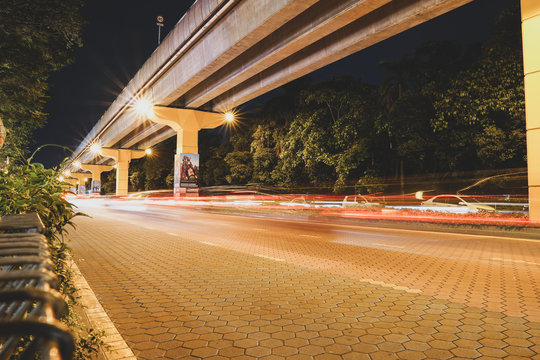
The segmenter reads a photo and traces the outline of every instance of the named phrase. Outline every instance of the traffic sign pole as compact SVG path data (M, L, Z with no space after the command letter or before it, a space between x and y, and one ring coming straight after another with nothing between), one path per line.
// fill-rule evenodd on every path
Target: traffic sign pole
M157 17L156 15L156 24L158 27L158 45L160 45L161 39L161 29L164 25L164 18L162 15L158 15Z

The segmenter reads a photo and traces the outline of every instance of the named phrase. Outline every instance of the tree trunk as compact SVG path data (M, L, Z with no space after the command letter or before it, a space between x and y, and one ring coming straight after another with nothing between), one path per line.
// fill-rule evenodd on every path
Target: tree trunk
M4 144L4 143L6 136L6 130L0 117L0 147L1 149Z

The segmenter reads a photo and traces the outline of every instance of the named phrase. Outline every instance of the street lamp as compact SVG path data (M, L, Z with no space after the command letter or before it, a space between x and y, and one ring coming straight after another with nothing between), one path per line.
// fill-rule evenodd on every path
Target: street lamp
M95 143L91 145L90 150L93 153L97 155L100 155L101 153L101 145L97 142L95 142Z
M135 101L134 108L135 110L138 115L143 116L150 118L154 116L153 106L151 102L146 99L142 98L139 99Z
M225 120L229 123L231 123L235 121L235 114L233 112L229 111L227 112L225 112Z

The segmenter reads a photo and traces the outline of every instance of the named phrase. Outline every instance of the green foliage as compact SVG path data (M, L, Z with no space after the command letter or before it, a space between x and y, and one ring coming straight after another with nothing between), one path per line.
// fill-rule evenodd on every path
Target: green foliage
M144 172L137 170L133 170L135 171L131 171L131 173L129 176L129 182L130 188L134 191L143 191L145 182Z
M105 335L104 331L99 332L92 328L88 330L87 334L81 335L78 336L76 347L74 353L73 359L78 360L89 359L99 351L99 346L103 345L103 340L102 340Z
M435 112L432 122L433 131L444 139L444 143L448 143L453 150L454 155L449 161L456 169L468 166L462 162L466 158L478 159L485 167L510 166L523 166L525 156L525 113L521 40L519 10L514 8L503 13L495 26L490 39L482 46L480 56L469 66L459 72L455 78L451 80L446 90L435 97L434 106Z
M478 134L473 138L477 149L477 155L487 167L493 167L499 164L505 164L515 159L522 160L525 152L524 144L526 143L525 134L522 129L514 129L504 130L494 125L486 125L483 132Z
M64 239L67 225L74 227L73 218L84 214L76 211L73 205L64 199L64 186L69 185L59 180L61 174L58 168L52 169L45 169L42 164L32 162L33 155L28 159L24 159L22 155L6 166L0 176L0 215L17 214L36 212L41 218L45 228L44 234L47 238L54 270L59 279L59 290L64 296L68 304L68 313L62 320L78 334L75 359L86 359L88 355L95 352L100 341L100 336L92 328L88 335L81 334L80 326L77 320L77 315L73 310L73 306L77 304L76 293L77 289L73 284L70 266L71 252Z
M63 198L63 183L57 178L61 175L57 169L45 169L41 163L31 163L32 158L26 160L13 161L5 168L0 180L0 214L18 214L30 212L38 212L45 226L46 231L45 236L54 240L61 241L67 225L73 226L72 218L81 214L75 211L72 205Z
M232 184L244 184L250 181L252 177L252 157L250 151L234 151L226 155L225 160L229 167L230 174L225 177L228 182Z
M106 172L102 174L102 182L101 186L103 195L104 194L114 194L116 189L116 171L112 171Z
M23 149L29 144L34 130L43 125L47 116L43 110L47 97L50 73L59 69L73 61L77 50L81 45L80 33L84 22L78 12L83 4L83 0L3 0L0 7L0 116L8 130L12 130L2 151L3 154L14 154L16 149Z
M253 158L253 181L257 183L272 183L273 180L271 174L277 163L277 156L275 148L276 144L273 134L272 126L265 124L257 126L255 131L252 136L253 140L251 143L251 151Z
M200 163L200 186L207 186L222 185L227 183L226 177L229 173L229 165L224 161L225 157L230 150L228 145L231 145L227 143L220 146L207 148L204 157L201 152Z
M488 40L480 46L475 46L463 52L457 43L445 41L432 41L419 46L412 57L407 56L397 61L387 61L380 64L388 71L388 78L380 85L381 111L376 122L377 132L383 136L382 146L375 151L378 155L376 163L385 165L378 170L381 175L392 175L392 167L397 177L402 161L406 173L428 173L478 169L479 165L485 168L506 168L523 166L525 157L524 104L522 58L519 9L515 7L503 13L494 27Z
M221 135L211 130L203 130L199 132L200 171L200 186L207 186L222 185L227 183L226 177L229 173L229 167L223 158L232 150L231 142L223 142Z
M372 194L381 192L385 192L386 186L384 180L378 178L373 170L366 170L363 175L358 181L355 187L355 194Z
M279 159L274 175L276 181L286 184L296 183L306 180L313 183L335 182L335 189L340 188L353 176L360 172L365 162L370 156L369 145L373 131L373 119L376 115L376 101L374 88L350 77L343 77L330 80L302 91L299 101L300 110L293 119L286 134L279 139L280 152Z
M174 137L156 145L152 149L152 154L141 159L133 160L130 164L129 189L133 191L156 190L161 189L172 188L174 181L173 176L176 138ZM114 193L116 188L116 176L114 171L109 173L102 186L105 193Z
M174 174L171 172L166 176L165 181L166 185L168 188L172 188L174 185Z
M171 179L173 175L176 140L174 137L154 146L152 150L152 154L139 160L134 160L130 165L131 170L130 183L132 191L152 190L163 189L168 187L172 187Z
M253 162L252 155L250 151L250 144L252 140L251 135L251 129L239 129L230 135L230 140L233 147L232 151L225 155L224 161L228 165L229 171L225 178L229 184L246 184L252 179L253 173Z

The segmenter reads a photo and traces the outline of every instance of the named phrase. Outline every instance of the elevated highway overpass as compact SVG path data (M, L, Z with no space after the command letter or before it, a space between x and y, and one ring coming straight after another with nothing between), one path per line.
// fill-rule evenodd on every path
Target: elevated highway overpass
M118 163L131 160L130 149L144 149L178 134L177 156L183 153L197 153L197 133L199 129L219 126L222 122L218 114L229 110L297 78L465 4L473 0L197 0L127 85L77 148L70 161L85 164L111 164L111 159L89 150L96 142L106 149L123 149L125 154L114 158ZM525 58L526 89L529 94L540 92L540 50L534 34L540 33L540 6L537 0L522 0ZM529 180L532 200L540 198L540 150L532 149L533 144L540 144L540 105L527 100L528 137L539 141L529 141ZM140 98L152 104L166 117L165 121L152 121L150 116L140 116L133 109ZM540 200L531 205L531 213L540 218ZM117 182L127 182L127 171L123 164L122 176L117 176ZM176 112L170 108L183 109ZM127 190L127 185L119 187ZM186 117L194 119L187 122Z

